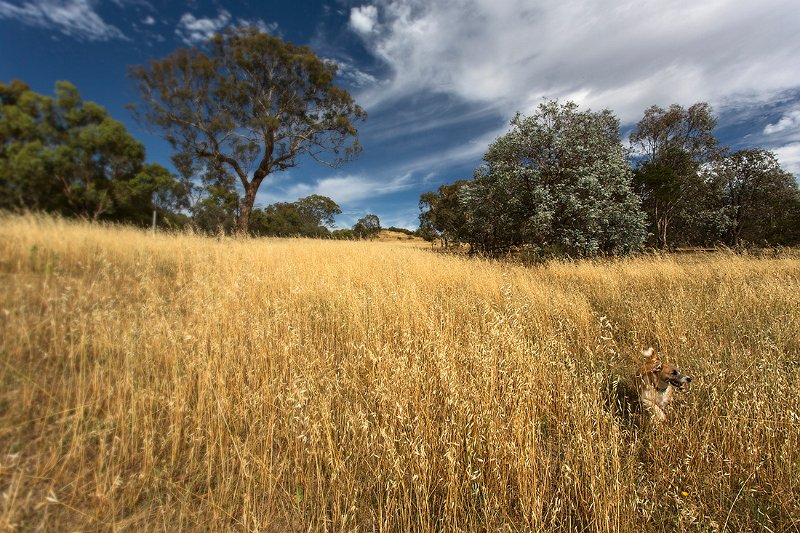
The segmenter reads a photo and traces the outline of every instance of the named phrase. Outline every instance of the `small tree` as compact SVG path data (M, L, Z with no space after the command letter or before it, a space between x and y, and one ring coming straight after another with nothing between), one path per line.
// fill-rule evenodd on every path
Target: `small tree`
M634 187L641 197L642 205L650 220L650 229L654 234L660 248L666 249L672 241L673 226L686 226L688 213L701 210L699 201L705 196L706 185L699 174L700 163L692 158L690 153L684 149L676 146L668 149L658 158L643 161L635 171L633 179Z
M642 119L630 136L631 144L641 152L641 158L634 174L634 187L642 199L642 205L649 218L651 230L662 248L670 246L673 226L686 226L698 211L702 210L700 202L705 196L705 185L699 174L700 166L719 155L719 147L713 133L716 123L712 108L707 103L697 103L686 109L676 103L666 109L654 105L646 110Z
M303 213L318 226L322 225L331 228L335 226L335 216L342 213L341 208L330 197L314 194L307 197L299 199L295 204L299 210Z
M379 217L373 214L369 214L357 221L352 230L356 237L361 239L372 238L381 231L381 227Z
M339 206L330 198L319 195L312 195L291 203L278 203L270 205L263 209L255 209L252 214L251 233L255 235L276 236L324 237L330 235L330 231L327 226L333 225L333 215L341 213Z
M223 181L210 184L204 188L203 194L194 204L191 211L193 224L200 230L210 234L230 234L235 231L239 197L231 185Z
M614 254L630 252L640 245L644 237L644 216L639 207L639 200L631 188L631 175L619 136L619 122L610 111L580 111L575 103L560 104L552 101L540 105L536 113L528 118L518 114L511 122L512 130L492 143L484 157L486 164L477 170L474 181L464 186L463 196L468 208L467 230L471 244L486 251L496 251L519 245L531 246L536 250L571 255L587 256L604 253Z
M419 207L422 212L419 216L421 233L427 237L427 241L438 237L445 248L454 243L460 242L465 238L466 218L466 210L460 194L462 187L469 183L467 180L458 180L452 184L440 186L436 192L431 191L422 194L419 201Z
M796 225L800 217L800 190L794 176L781 168L774 153L760 149L747 149L734 152L718 160L706 170L706 177L715 192L724 219L723 236L729 245L738 247L746 242L764 244L794 244L800 237L800 230Z
M292 44L250 28L241 28L217 35L208 42L206 48L179 49L163 60L151 62L149 68L140 66L131 69L131 76L137 80L143 101L138 116L162 132L165 138L183 159L185 166L200 174L212 163L223 165L239 180L243 193L238 209L237 232L247 233L256 195L265 178L274 172L295 167L304 155L334 167L355 157L361 151L354 123L367 116L346 91L334 85L337 69L334 63L321 60L309 48Z

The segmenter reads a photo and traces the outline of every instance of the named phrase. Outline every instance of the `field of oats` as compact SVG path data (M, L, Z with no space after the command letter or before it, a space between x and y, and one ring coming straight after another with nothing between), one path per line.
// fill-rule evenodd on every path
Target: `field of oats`
M534 267L445 255L399 243L213 239L89 225L40 217L5 215L0 226L0 531L744 531L800 531L800 257L786 252L776 256L648 256L620 261L556 262ZM633 380L639 350L652 344L694 378L690 392L677 397L666 424L655 425L614 405Z

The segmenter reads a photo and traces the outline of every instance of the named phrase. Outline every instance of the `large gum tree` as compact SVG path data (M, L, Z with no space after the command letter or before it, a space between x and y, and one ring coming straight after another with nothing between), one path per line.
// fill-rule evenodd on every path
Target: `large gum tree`
M177 153L173 160L180 163L182 174L198 175L210 168L224 167L238 178L243 192L238 209L237 232L246 235L257 191L267 176L295 166L307 157L334 167L355 157L361 150L355 123L365 119L366 115L347 91L334 85L337 69L335 63L322 60L308 47L295 45L251 28L238 28L215 36L202 47L181 48L165 58L131 69L131 75L138 83L143 102L134 108L138 116L161 133Z

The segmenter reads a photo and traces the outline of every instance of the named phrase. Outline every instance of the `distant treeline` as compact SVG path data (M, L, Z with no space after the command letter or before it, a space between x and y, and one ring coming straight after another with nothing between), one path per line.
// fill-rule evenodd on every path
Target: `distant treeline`
M240 199L233 177L221 167L213 169L198 183L188 177L182 179L160 165L145 163L145 147L128 132L122 123L111 118L105 109L92 102L83 102L76 87L66 82L57 83L54 97L37 94L21 81L14 81L0 85L0 209L42 211L72 217L149 225L155 211L159 226L176 228L189 226L206 233L235 232L240 206ZM317 194L294 201L277 203L252 210L249 233L254 236L295 236L346 239L370 238L381 230L377 215L367 214L350 229L334 229L334 216L341 213L341 208L331 199Z
M415 232L400 227L393 230L441 242L444 247L466 244L472 251L491 253L522 249L538 255L590 256L600 254L625 254L643 247L781 245L800 244L800 193L794 176L782 169L773 153L762 149L732 150L720 146L713 133L716 123L711 107L701 102L690 107L648 108L630 136L630 148L623 147L617 117L610 111L582 111L572 102L563 103L544 102L532 116L517 115L511 122L511 130L491 144L471 179L461 179L420 196L420 228ZM172 157L180 176L159 165L146 163L144 146L98 104L83 101L77 89L67 82L57 82L54 98L36 93L20 80L0 85L0 209L44 211L63 215L144 225L150 224L155 211L159 225L169 227L191 226L204 233L241 232L244 201L234 176L222 162L208 158L198 177L191 171L197 163L184 161L181 152ZM334 217L342 211L331 198L313 195L291 202L281 202L247 211L247 232L254 236L296 236L346 239L369 238L381 230L378 217L369 213L349 229L334 229Z
M519 114L511 121L511 130L492 143L471 179L458 180L420 196L420 235L429 240L439 240L444 247L467 244L470 250L491 253L522 249L538 255L591 256L601 254L623 254L648 246L668 247L724 244L733 247L747 246L792 245L800 244L800 193L794 176L780 167L774 153L759 148L733 151L720 145L712 133L717 123L710 106L702 102L685 109L677 104L665 109L655 106L648 109L630 136L630 150L621 143L618 119L609 111L580 111L575 103L546 102L530 118Z

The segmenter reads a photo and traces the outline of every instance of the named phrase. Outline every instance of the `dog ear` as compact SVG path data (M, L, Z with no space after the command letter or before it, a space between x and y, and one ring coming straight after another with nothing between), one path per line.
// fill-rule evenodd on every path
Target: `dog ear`
M657 373L661 371L663 367L662 363L654 348L649 346L647 349L641 351L641 352L645 359L644 364L639 369L637 373L638 376L644 376L650 373Z

